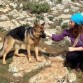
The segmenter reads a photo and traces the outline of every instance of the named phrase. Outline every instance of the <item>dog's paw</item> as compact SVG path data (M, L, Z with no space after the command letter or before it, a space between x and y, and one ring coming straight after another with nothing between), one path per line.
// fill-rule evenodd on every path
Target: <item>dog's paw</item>
M29 63L32 63L33 62L32 58L27 59L29 60Z
M39 62L42 62L42 59L39 57L38 57L35 59Z

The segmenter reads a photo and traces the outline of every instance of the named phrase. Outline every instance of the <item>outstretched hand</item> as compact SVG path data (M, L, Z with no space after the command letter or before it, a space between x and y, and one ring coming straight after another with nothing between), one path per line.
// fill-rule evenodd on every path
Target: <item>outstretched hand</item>
M48 32L45 32L46 36L46 37L51 38L52 36L52 34Z

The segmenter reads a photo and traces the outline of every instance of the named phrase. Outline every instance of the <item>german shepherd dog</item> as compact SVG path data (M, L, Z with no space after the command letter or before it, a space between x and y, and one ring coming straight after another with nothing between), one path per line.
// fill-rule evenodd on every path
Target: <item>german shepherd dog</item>
M6 57L9 51L11 51L11 50L15 44L16 43L19 41L20 42L22 43L20 44L24 43L26 47L27 52L27 56L30 63L32 61L31 56L31 52L30 51L31 45L34 45L35 49L36 60L39 61L40 61L40 59L38 55L39 49L39 42L41 38L45 38L46 36L44 32L44 27L45 23L39 24L37 20L36 22L35 20L34 25L33 27L27 27L21 26L16 28L9 31L4 38L4 41L3 46L1 51L0 56L3 56L3 64L6 64ZM15 49L14 55L16 55L20 56L19 52L18 54L19 49L17 49L19 48Z

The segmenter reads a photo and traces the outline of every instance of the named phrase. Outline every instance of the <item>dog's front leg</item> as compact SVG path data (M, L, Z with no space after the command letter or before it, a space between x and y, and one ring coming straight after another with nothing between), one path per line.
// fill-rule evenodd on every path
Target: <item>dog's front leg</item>
M27 56L30 63L32 61L31 57L30 46L28 43L27 48Z
M41 61L40 57L38 56L39 52L39 47L35 45L35 51L36 59L37 61Z

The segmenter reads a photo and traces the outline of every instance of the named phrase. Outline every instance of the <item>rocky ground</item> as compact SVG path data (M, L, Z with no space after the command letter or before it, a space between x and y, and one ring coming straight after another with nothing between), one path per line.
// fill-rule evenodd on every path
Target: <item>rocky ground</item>
M33 60L32 59L32 63L28 62L26 55L25 57L18 57L14 56L13 59L12 63L9 65L9 67L8 71L12 73L14 77L23 77L24 74L25 76L26 72L29 76L33 73L33 75L28 79L29 83L47 83L45 82L52 83L76 83L76 74L72 72L68 72L70 71L65 67L63 63L64 63L64 59L63 56L65 57L64 53L63 55L57 54L61 51L63 50L58 48L61 48L59 47L56 48L56 45L55 48L52 46L45 46L49 49L46 50L51 50L48 52L52 52L52 53L42 52L38 53L40 54L40 59L41 57L42 62L37 62L34 56L32 56ZM34 55L34 53L31 54ZM55 52L53 53L53 51ZM55 50L57 51L55 51L54 50ZM38 73L35 73L36 72Z

